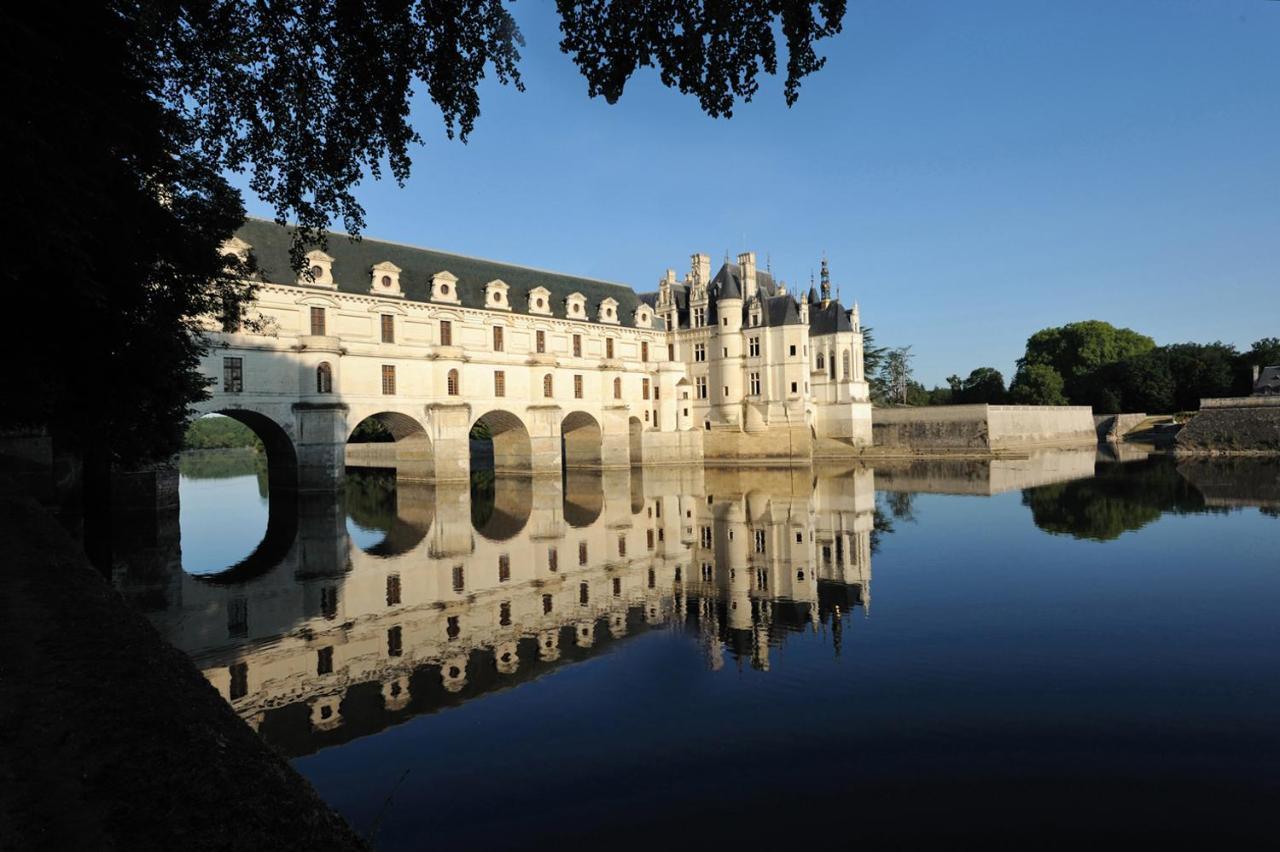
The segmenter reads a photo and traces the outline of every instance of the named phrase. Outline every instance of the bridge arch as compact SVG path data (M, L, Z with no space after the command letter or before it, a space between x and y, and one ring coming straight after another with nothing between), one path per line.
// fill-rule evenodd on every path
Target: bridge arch
M525 528L531 516L533 501L533 478L523 476L502 476L486 470L472 472L471 487L471 514L472 526L479 535L491 541L505 541L515 537Z
M639 418L632 416L628 420L629 442L629 460L632 465L639 465L643 463L643 426Z
M603 434L599 422L591 415L581 411L572 411L561 420L561 446L563 462L566 468L580 468L597 469L602 466L603 456Z
M524 422L517 416L505 410L492 410L473 420L469 434L471 445L471 467L473 471L489 468L498 473L532 474L533 458L530 434Z
M262 443L267 460L268 488L271 493L297 491L299 483L297 454L293 440L284 426L267 414L249 408L222 408L205 413L226 416L248 427Z
M417 418L403 411L387 410L375 410L367 413L359 412L348 419L346 460L349 466L394 468L398 478L409 480L430 480L434 473L433 446L424 426Z
M563 517L570 527L585 528L592 526L601 516L604 506L604 493L602 476L598 472L566 470L564 480L562 508Z

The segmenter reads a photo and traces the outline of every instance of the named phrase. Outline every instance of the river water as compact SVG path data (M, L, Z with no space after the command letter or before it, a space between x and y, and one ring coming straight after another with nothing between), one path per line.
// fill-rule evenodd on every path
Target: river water
M179 529L117 583L268 743L288 756L325 799L380 849L561 847L584 842L627 848L708 843L752 849L777 842L885 846L956 837L1070 841L1098 834L1273 838L1280 767L1280 462L1097 458L1090 450L991 462L925 462L825 471L637 470L536 481L478 476L471 486L398 485L392 471L352 470L343 499L268 499L264 468L250 452L222 451L183 459Z

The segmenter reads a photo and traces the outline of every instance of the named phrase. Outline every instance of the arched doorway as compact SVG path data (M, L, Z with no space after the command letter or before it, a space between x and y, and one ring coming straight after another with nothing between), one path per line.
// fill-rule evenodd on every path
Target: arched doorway
M434 474L433 453L431 442L424 427L417 419L401 412L375 412L356 422L347 437L346 463L352 467L393 468L398 479L415 480L430 480Z
M563 465L567 468L599 469L602 464L602 432L598 421L590 415L580 411L575 411L567 415L562 421L561 425Z
M639 418L632 416L629 420L629 433L630 463L633 465L639 465L643 463L643 426Z
M521 419L507 411L491 411L478 418L473 424L469 434L471 471L491 470L498 474L532 474L532 451L529 433Z

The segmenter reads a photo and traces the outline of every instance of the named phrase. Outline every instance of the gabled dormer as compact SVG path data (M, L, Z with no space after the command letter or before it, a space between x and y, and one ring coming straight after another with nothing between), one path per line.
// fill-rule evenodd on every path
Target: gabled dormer
M389 261L385 261L372 266L370 290L373 295L402 297L403 293L400 286L400 275L402 271L399 267Z
M533 314L548 315L552 315L551 300L550 302L551 293L546 287L538 286L529 291L528 296L528 312Z
M762 325L763 319L763 306L761 300L758 295L753 295L749 300L746 306L747 316L747 323L749 327L758 327Z
M305 255L306 263L303 270L298 279L298 284L305 286L322 287L330 289L336 289L336 284L332 272L333 257L316 248Z
M602 300L598 309L598 313L597 318L599 322L607 324L619 324L618 309L618 301L609 297Z
M243 263L248 263L250 252L252 248L251 244L237 237L233 236L228 240L224 242L220 248L220 254L224 256L232 255Z
M633 320L635 327L648 329L652 327L654 315L653 311L647 304L641 303L633 313Z
M500 310L510 310L509 291L509 285L498 279L486 283L485 291L484 306L489 309Z
M458 305L459 301L457 289L457 277L447 271L441 271L432 276L432 284L431 301Z
M586 298L581 292L574 292L565 298L566 316L571 319L582 320L587 320L586 307Z

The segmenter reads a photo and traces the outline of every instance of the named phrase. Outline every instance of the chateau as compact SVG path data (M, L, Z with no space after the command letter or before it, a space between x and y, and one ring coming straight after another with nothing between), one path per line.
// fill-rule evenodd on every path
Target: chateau
M669 269L654 292L641 295L623 285L338 234L308 253L301 276L291 267L289 230L267 220L249 220L225 248L256 263L259 291L246 328L211 329L217 343L203 363L213 394L199 411L224 413L250 425L264 441L275 485L321 491L340 485L349 436L365 419L376 418L396 437L394 446L377 448L405 479L447 481L470 476L472 430L479 424L493 440L493 467L500 472L559 474L563 467L606 469L658 463L805 464L817 457L850 454L871 443L871 414L858 313L832 299L827 263L823 260L821 287L797 298L748 252L712 273L710 257L696 253L683 279Z

